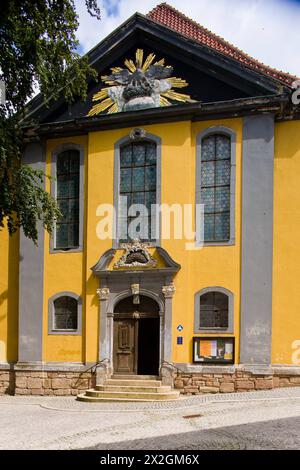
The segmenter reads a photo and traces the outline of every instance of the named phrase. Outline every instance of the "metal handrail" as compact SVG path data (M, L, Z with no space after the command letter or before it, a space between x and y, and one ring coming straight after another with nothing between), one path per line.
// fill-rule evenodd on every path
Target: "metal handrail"
M94 371L93 369L92 373L96 373L96 371L98 367L102 367L105 368L106 364L110 362L109 358L105 358L100 361L98 361L94 364L88 369L86 370L92 369L94 366Z
M171 363L165 360L160 363L159 371L161 376L161 370L164 365L168 365L169 366L174 370L176 371L178 377L179 373L182 373L190 377L192 377L192 376L191 372L190 374L185 371L177 366L174 365L174 363Z
M109 358L104 358L103 360L99 361L96 362L91 365L90 366L79 373L79 376L76 382L75 381L75 385L77 384L80 379L81 381L81 375L91 370L91 374L95 374L98 367L105 367L107 362L109 363Z

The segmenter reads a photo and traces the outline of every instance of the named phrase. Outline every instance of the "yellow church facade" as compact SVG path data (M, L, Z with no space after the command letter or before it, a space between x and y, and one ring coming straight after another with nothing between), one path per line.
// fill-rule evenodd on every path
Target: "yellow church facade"
M77 102L71 111L56 103L45 110L36 98L30 111L39 123L34 137L24 150L24 162L43 170L54 179L46 181L46 189L58 200L63 217L57 222L53 239L40 228L37 247L20 232L10 237L5 229L0 232L0 389L2 393L62 395L77 393L114 374L156 376L185 393L229 392L297 385L300 381L300 292L300 249L297 245L299 225L300 123L287 75L279 77L245 67L191 38L189 50L183 31L175 31L167 22L170 15L178 15L184 26L186 18L168 6L161 5L147 19L138 13L108 39L114 44L100 43L99 71L122 65L124 58L139 60L137 51L144 51L144 60L154 51L158 60L167 57L166 61L188 84L186 98L176 102L169 91L169 106L149 105L150 93L141 78L137 79L139 92L126 85L122 95L125 104L115 100L115 112L90 113L99 84L91 85L90 99L83 110ZM155 205L156 212L143 216L135 237L125 233L134 218L130 212L122 213L121 200ZM194 83L192 52L199 62ZM161 81L170 80L158 61L156 73L165 74ZM120 70L114 71L117 88L121 86ZM154 233L143 229L143 223L154 225ZM204 63L214 69L211 80ZM119 36L128 33L126 47ZM182 65L174 47L182 50ZM145 28L144 44L139 33ZM203 83L203 97L197 88ZM219 79L218 88L211 81Z

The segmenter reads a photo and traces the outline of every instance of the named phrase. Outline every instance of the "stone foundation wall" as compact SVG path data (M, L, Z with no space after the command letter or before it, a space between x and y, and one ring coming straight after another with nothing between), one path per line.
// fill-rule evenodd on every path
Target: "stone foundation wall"
M229 372L225 372L213 373L179 372L173 375L174 387L179 390L183 395L195 395L207 393L222 393L245 392L259 390L269 390L274 388L300 386L300 372L287 374L257 374L236 369ZM96 374L91 371L41 370L23 370L12 368L0 370L0 395L6 394L17 395L74 396L87 389L95 387L96 381Z
M195 395L207 393L222 393L245 392L260 390L269 390L274 388L300 386L300 376L288 375L256 375L250 372L236 371L233 373L220 374L206 373L191 373L179 373L174 376L174 387L179 390L182 394L189 395Z
M13 394L14 388L14 381L11 372L8 370L1 370L0 368L0 395L7 394Z
M19 370L1 371L0 369L0 394L23 395L27 395L64 396L73 395L75 396L85 390L94 387L96 382L96 376L91 372L61 371L53 371Z

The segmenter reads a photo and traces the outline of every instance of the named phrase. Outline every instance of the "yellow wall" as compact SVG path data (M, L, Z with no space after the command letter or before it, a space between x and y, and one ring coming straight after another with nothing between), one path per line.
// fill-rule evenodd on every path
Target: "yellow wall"
M273 314L272 337L272 363L277 364L292 364L293 347L293 343L298 340L298 351L300 346L300 243L300 187L299 183L300 171L300 121L294 121L276 124L275 139L274 196L274 241L273 274ZM299 361L300 355L297 355Z
M185 246L186 240L162 240L162 245L182 267L175 279L176 293L173 300L173 361L178 362L192 362L192 342L194 318L194 294L206 286L221 286L233 291L235 300L234 309L234 331L236 338L236 360L238 361L240 286L240 224L241 202L241 155L242 121L237 119L192 124L188 122L143 126L147 131L160 137L162 141L162 202L169 204L177 203L182 204L195 203L196 134L213 125L225 125L237 133L236 206L236 246L208 247L198 251L186 251ZM113 183L114 143L131 132L131 128L118 130L89 133L88 179L89 183L88 191L87 272L86 323L87 336L86 359L91 362L97 360L98 342L98 309L99 301L96 295L98 282L88 269L97 262L101 254L111 247L111 242L107 240L102 241L97 238L96 227L100 219L96 214L97 206L102 203L113 203ZM176 327L180 323L185 327L181 334L184 338L182 347L176 344L177 331Z
M192 131L190 177L190 200L194 202L195 194L195 171L196 137L199 133L212 126L224 126L233 130L236 134L236 171L235 204L235 244L231 246L215 246L205 247L199 251L189 252L188 279L187 283L189 303L188 310L190 312L189 321L185 320L186 328L184 330L186 337L187 348L181 350L179 346L175 345L176 335L174 329L174 361L179 362L192 362L192 346L193 324L192 320L194 311L194 294L205 287L216 286L221 286L231 291L234 295L234 335L228 336L235 336L235 363L239 362L240 307L241 245L240 241L241 233L241 182L242 160L242 119L229 119L227 120L199 122L192 125ZM176 312L175 322L184 317L181 306L174 296L174 301ZM184 258L184 252L181 257Z
M49 140L47 144L47 174L51 173L51 154L55 148L63 143L71 142L83 145L85 154L85 210L84 253L63 253L49 254L49 235L45 235L44 274L44 322L43 361L92 362L98 359L99 317L99 301L96 294L98 281L92 274L90 269L104 252L111 247L111 240L98 240L96 228L100 218L96 213L98 206L103 203L113 203L114 177L114 143L130 133L129 129L93 132L86 136ZM185 246L186 240L162 240L162 245L182 267L175 279L176 294L173 299L173 362L192 362L192 343L194 319L194 294L203 288L213 286L221 286L234 292L234 335L236 339L236 363L239 360L241 251L241 176L242 154L242 119L223 120L192 123L188 121L176 123L144 126L147 131L160 137L162 141L162 202L169 204L195 203L196 135L213 125L230 127L237 135L236 156L235 241L235 245L208 247L194 251L186 251ZM272 363L292 364L293 342L300 339L300 291L299 287L300 271L300 248L298 244L300 233L300 193L299 186L300 164L300 120L275 124L274 216L273 305ZM9 239L6 230L1 230L0 236L0 361L17 360L18 294L18 256L19 236L15 235ZM83 297L83 334L79 336L65 335L48 335L48 298L61 291L71 291ZM176 345L177 324L183 324L183 345Z
M18 255L19 239L19 234L17 233L10 237L8 233L6 225L0 232L0 362L13 362L17 360L18 354L18 275L19 277L18 265L19 253Z
M43 329L44 334L43 349L43 360L48 362L81 362L85 360L85 335L48 335L48 299L54 295L62 291L70 291L81 296L83 301L83 334L85 330L85 253L50 253L49 249L50 245L49 235L46 232L45 237L44 272L44 306ZM87 137L73 137L71 138L57 139L49 140L47 144L46 169L46 174L51 175L51 154L58 146L64 143L74 143L83 145L85 157L87 154ZM50 181L47 181L47 188L50 192Z

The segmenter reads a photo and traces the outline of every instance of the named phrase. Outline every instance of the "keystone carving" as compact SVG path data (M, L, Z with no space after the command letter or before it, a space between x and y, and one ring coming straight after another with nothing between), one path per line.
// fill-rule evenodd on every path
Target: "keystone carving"
M136 128L132 130L129 135L130 139L133 140L145 138L147 135L147 131L141 128Z
M139 292L140 294L140 288L139 284L132 284L131 287L131 289L133 297L133 304L139 304L140 302Z

